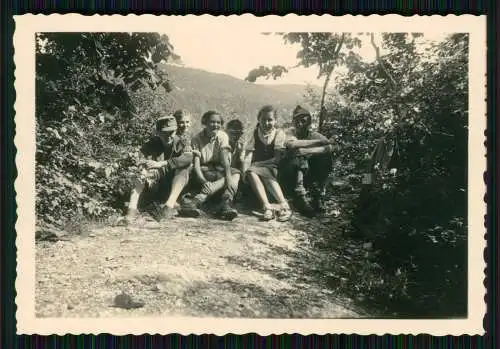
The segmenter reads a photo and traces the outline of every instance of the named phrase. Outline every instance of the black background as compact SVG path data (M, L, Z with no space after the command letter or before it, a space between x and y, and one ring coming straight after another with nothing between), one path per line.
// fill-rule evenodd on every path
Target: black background
M497 238L499 210L496 203L497 195L496 180L499 174L496 163L498 144L496 140L498 104L500 93L497 88L498 75L498 51L499 43L496 30L500 13L495 0L485 1L430 1L426 0L360 1L335 1L327 2L314 0L304 1L217 1L212 2L176 1L39 1L8 1L2 1L1 34L2 52L0 56L2 81L1 90L1 115L2 147L1 158L2 172L0 217L2 225L0 253L1 279L1 348L165 348L169 347L204 348L242 347L248 348L287 347L300 348L311 347L388 348L498 348L497 337L500 327L497 322L499 310L498 295L498 243ZM484 177L488 184L488 216L484 219L487 230L488 247L484 255L488 263L486 283L488 290L487 296L488 312L484 320L484 326L487 332L486 336L434 337L428 335L408 336L367 336L347 335L305 336L290 334L262 337L255 334L216 336L207 334L199 336L183 336L174 334L166 336L154 335L114 337L110 335L16 336L15 305L15 273L16 264L15 233L16 211L14 181L16 177L14 137L15 131L13 106L15 101L14 80L13 45L14 20L12 16L26 13L41 14L59 13L104 14L204 14L223 15L252 13L258 16L270 14L281 15L292 13L301 15L326 13L334 15L355 14L385 14L392 13L404 15L488 14L488 127L487 131L488 163L488 172Z

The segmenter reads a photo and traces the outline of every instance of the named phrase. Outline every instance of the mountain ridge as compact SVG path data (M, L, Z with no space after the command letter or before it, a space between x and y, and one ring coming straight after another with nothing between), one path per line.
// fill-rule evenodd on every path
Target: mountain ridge
M307 108L311 108L305 97L307 85L289 84L266 85L253 83L242 80L230 75L211 72L196 68L184 67L173 65L163 65L162 68L167 74L172 83L172 90L166 98L172 109L187 109L195 115L194 125L196 129L201 127L199 120L204 112L211 110L219 111L227 120L237 118L241 119L246 126L255 125L257 112L262 106L270 104L278 108L278 125L287 124L290 120L293 109L299 104ZM320 93L320 88L314 85L310 86L315 92Z

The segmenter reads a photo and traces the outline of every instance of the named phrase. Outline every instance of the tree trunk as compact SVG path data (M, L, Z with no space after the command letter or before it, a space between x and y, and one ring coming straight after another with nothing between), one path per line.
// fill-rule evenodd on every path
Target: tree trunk
M332 68L326 77L325 81L323 85L321 100L320 104L319 121L319 129L321 130L324 124L325 119L326 115L324 106L325 102L326 90L330 80L332 74L334 70L334 66L332 66Z
M331 68L328 73L325 79L325 81L323 85L322 93L320 105L319 118L319 129L321 130L324 124L326 115L324 106L325 102L326 91L336 64L335 62L337 59L341 48L343 44L345 34L343 32L342 35L333 55Z

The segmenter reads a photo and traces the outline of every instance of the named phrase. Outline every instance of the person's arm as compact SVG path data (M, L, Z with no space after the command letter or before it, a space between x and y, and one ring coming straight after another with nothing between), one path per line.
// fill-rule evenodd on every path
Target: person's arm
M231 179L231 147L229 143L229 138L226 132L222 131L217 132L216 140L220 153L220 157L221 161L220 162L224 170L225 176L225 182L226 186L229 186Z
M169 166L170 169L177 169L187 167L193 162L193 153L191 152L184 152L178 156L171 159L163 162L165 166Z
M325 138L323 139L299 140L300 139L291 139L286 142L286 148L290 149L305 148L315 147L327 145L329 144L329 140Z
M203 174L201 167L200 157L199 156L195 156L194 159L194 171L196 176L200 182L201 184L205 184L207 181L207 180Z
M140 148L138 161L139 165L145 166L147 169L151 169L155 167L158 163L156 157L153 156L152 145L151 141L145 144Z
M227 187L230 183L231 179L231 153L229 149L228 148L225 148L221 149L221 160L223 168L224 168L226 183Z
M299 156L310 155L319 154L330 153L334 151L334 146L330 144L328 145L318 147L302 148L297 149L296 154Z
M242 180L246 182L246 173L252 162L253 155L253 151L243 151L240 158L241 162L242 178Z

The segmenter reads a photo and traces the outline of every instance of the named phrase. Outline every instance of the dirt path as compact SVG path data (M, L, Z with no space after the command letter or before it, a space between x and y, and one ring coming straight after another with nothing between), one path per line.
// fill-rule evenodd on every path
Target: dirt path
M208 218L199 219L177 218L154 230L141 228L109 227L73 237L67 241L49 242L36 242L36 317L105 317L128 316L180 316L263 317L286 318L294 317L321 318L359 317L351 302L334 294L317 278L309 277L314 267L307 249L308 235L301 226L299 216L286 223L265 223L250 215L242 215L231 223ZM129 294L136 300L144 302L144 307L132 310L111 307L114 297L122 292Z

